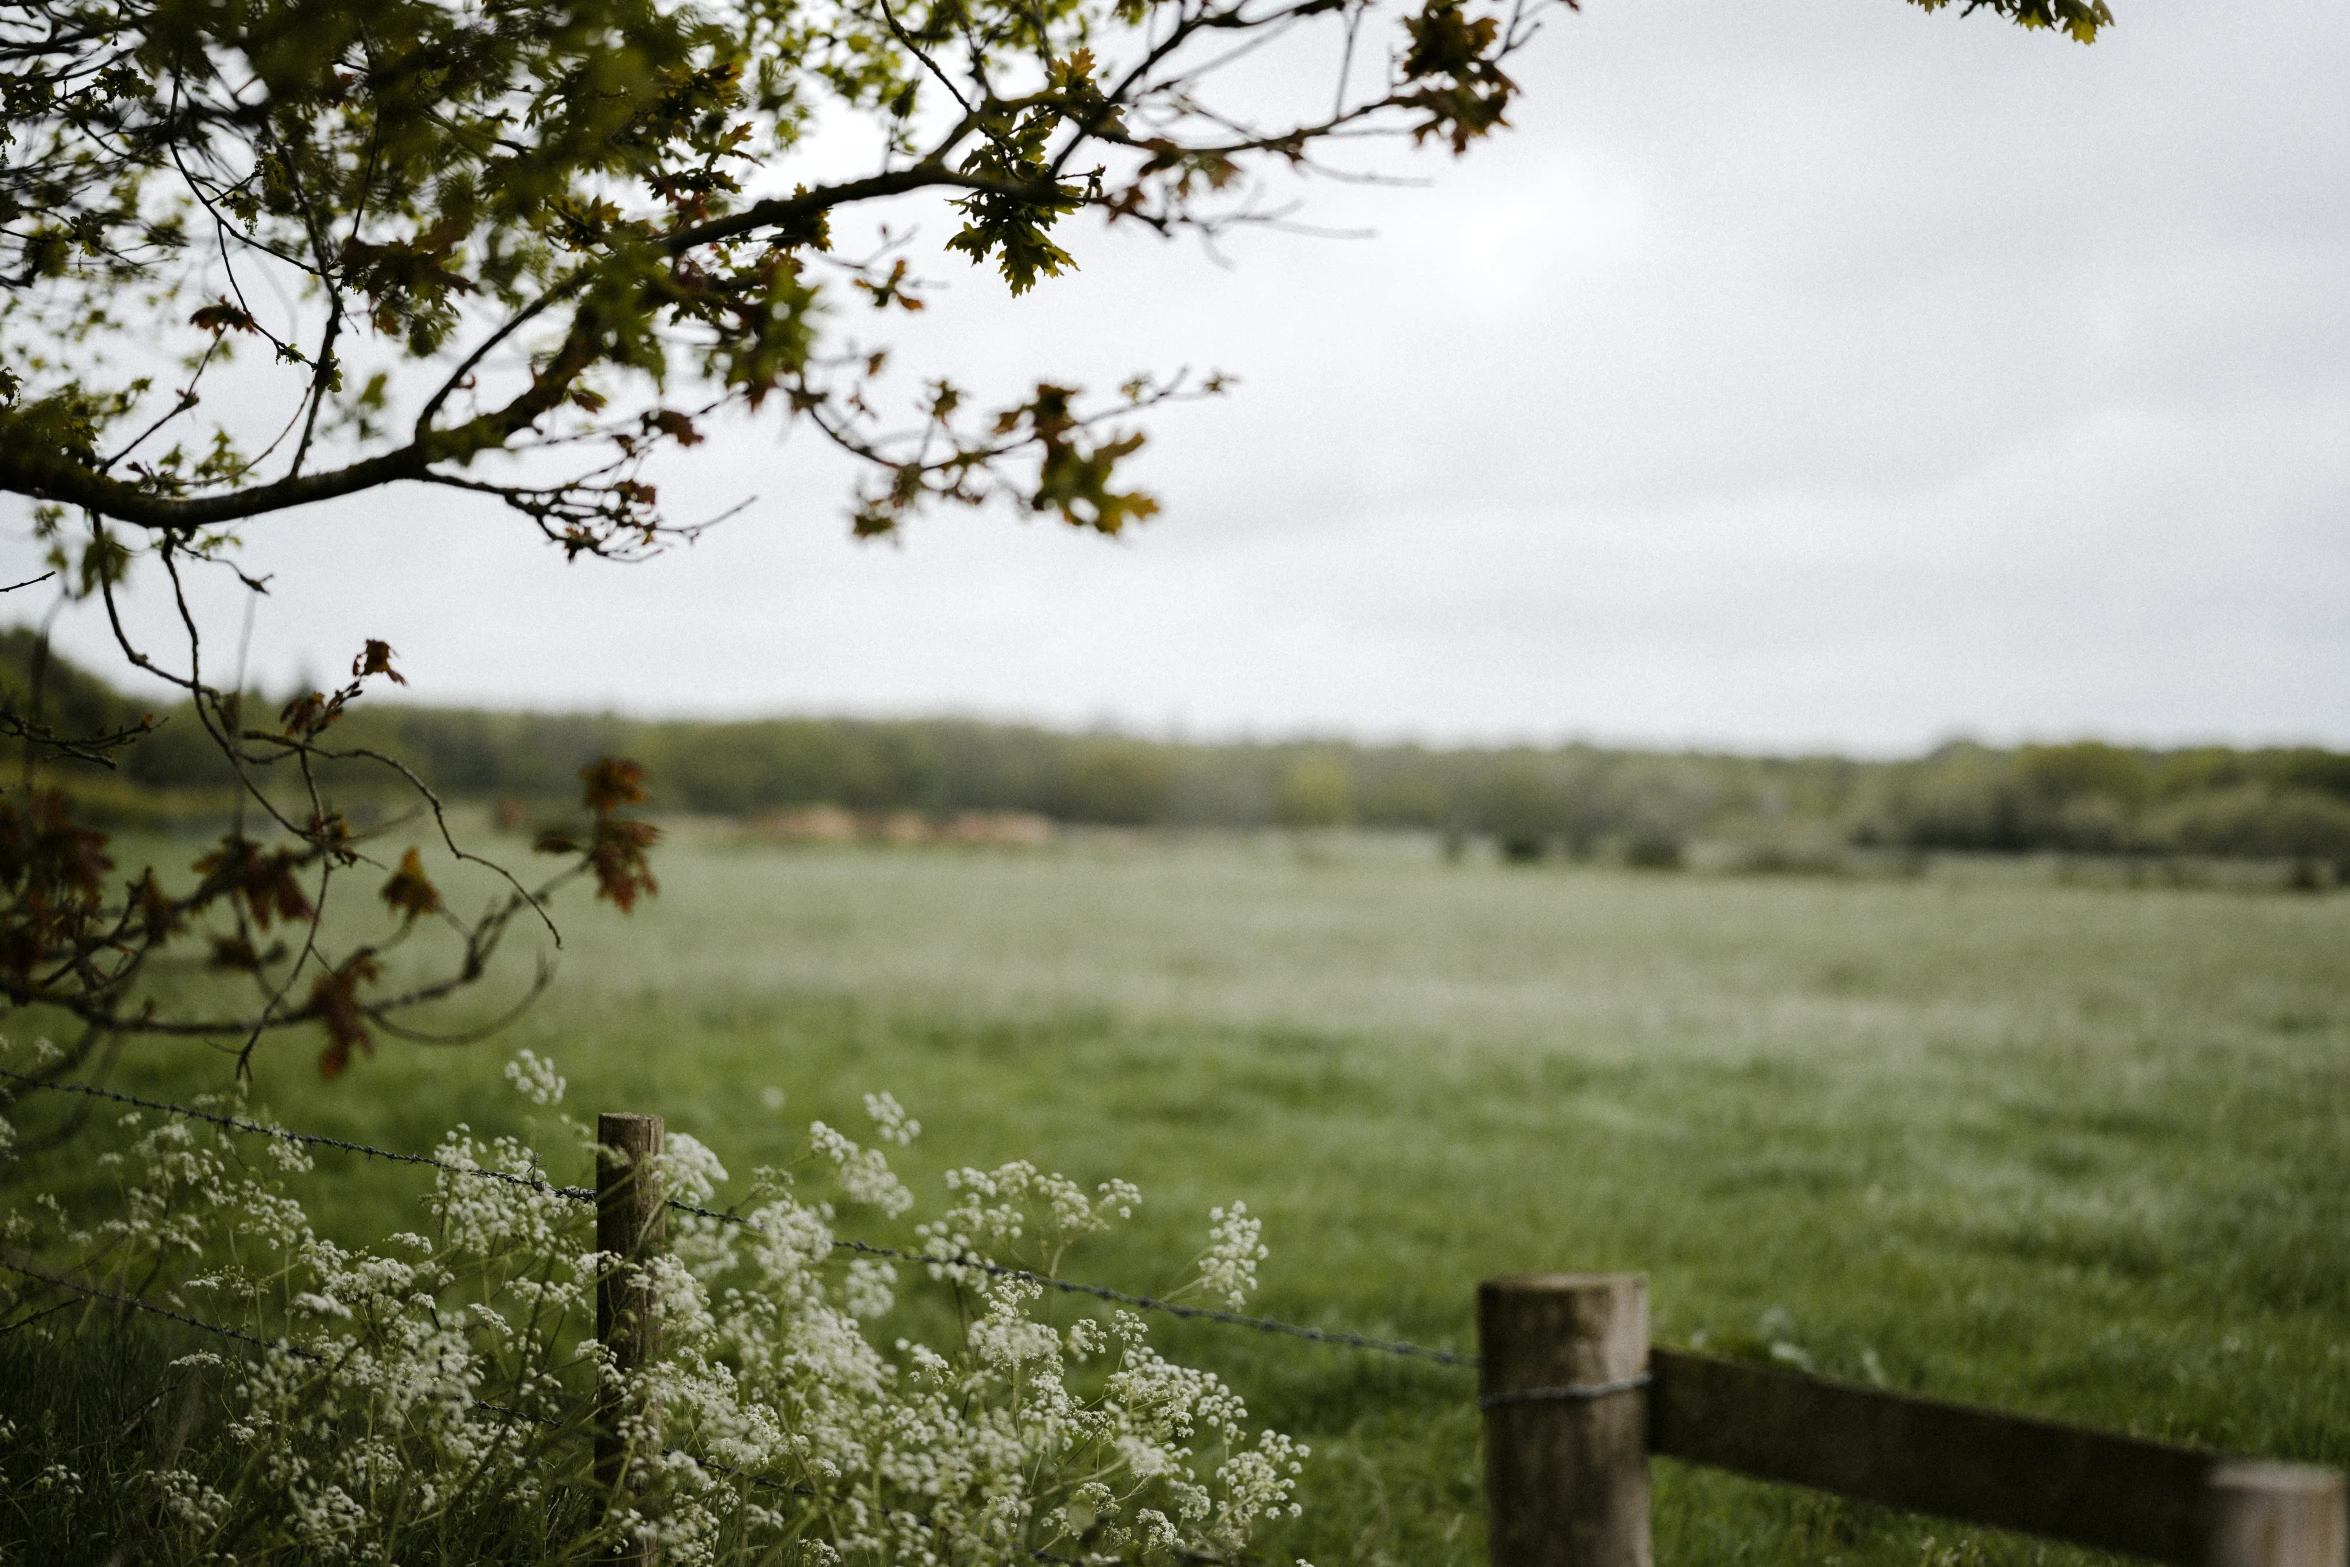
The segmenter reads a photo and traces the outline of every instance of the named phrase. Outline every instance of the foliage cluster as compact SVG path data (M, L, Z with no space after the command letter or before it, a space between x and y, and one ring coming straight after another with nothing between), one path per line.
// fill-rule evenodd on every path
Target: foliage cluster
M578 770L585 823L577 832L548 832L534 847L564 863L533 887L502 871L500 891L478 915L455 909L427 875L416 843L390 858L330 795L329 773L361 767L414 791L414 771L362 741L323 743L373 678L404 683L383 641L365 641L343 686L293 694L270 724L245 717L272 704L193 681L173 724L138 713L92 678L51 657L42 638L22 631L6 637L0 707L17 729L25 754L21 785L0 798L0 994L11 1006L53 1008L78 1030L57 1071L74 1071L103 1044L130 1033L233 1042L240 1073L266 1034L312 1024L326 1036L319 1068L337 1076L382 1033L414 1034L402 1015L452 996L481 978L518 918L543 918L546 897L582 875L623 912L655 887L646 857L658 831L629 810L645 802L642 767L619 758L594 759ZM206 772L203 802L226 820L225 829L180 868L147 867L118 877L106 830L77 809L73 780L118 774L122 755L143 756L136 741L170 735L157 760L198 757ZM153 971L194 950L209 970L244 981L245 996L215 995L219 1010L163 1017L145 988ZM378 874L379 926L363 937L325 931L321 919L337 880ZM404 985L389 984L384 959L428 931L451 937L457 954L443 971ZM477 859L459 850L429 789L422 791L442 843L458 860Z
M634 0L252 0L205 8L78 0L0 5L10 131L0 150L0 489L39 502L38 523L89 588L115 580L130 549L107 526L192 561L219 557L230 524L400 483L463 491L503 502L570 554L640 554L674 533L644 466L659 451L697 445L721 410L778 411L869 465L853 517L859 534L887 533L927 501L1000 497L1108 534L1154 511L1150 497L1115 488L1115 469L1142 441L1051 382L987 408L942 375L909 389L884 380L888 350L859 344L834 324L842 306L904 317L927 303L898 243L850 233L848 220L924 195L960 220L946 248L997 270L1015 295L1076 265L1061 225L1081 211L1165 233L1263 217L1265 170L1314 167L1333 139L1388 134L1464 150L1502 125L1517 88L1506 72L1546 1L1483 15L1454 0L1399 7L1309 0L1255 6L1184 0L713 0L654 6ZM1225 99L1225 66L1268 44L1320 65L1326 83L1260 117ZM219 381L282 395L283 420L259 429L207 396ZM1179 392L1144 377L1112 402L1124 414ZM857 149L846 158L809 147L817 124ZM909 396L910 423L883 422L884 389ZM264 362L236 377L241 348Z

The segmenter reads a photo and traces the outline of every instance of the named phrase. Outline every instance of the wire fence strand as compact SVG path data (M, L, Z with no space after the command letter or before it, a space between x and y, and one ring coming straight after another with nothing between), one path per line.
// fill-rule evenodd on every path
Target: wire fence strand
M936 1268L962 1268L1025 1281L1053 1290L1090 1297L1188 1320L1201 1320L1314 1342L1426 1360L1449 1366L1473 1367L1479 1363L1475 1355L1336 1329L1327 1329L1125 1292L1106 1286L1060 1278L967 1255L920 1252L851 1239L834 1240L835 1249L906 1261ZM665 1204L672 1209L756 1230L760 1227L744 1216L712 1210L672 1199Z
M962 1268L1029 1282L1062 1293L1085 1296L1185 1320L1201 1321L1337 1347L1414 1359L1450 1367L1473 1368L1481 1363L1476 1355L1346 1330L1319 1327L1162 1299L1086 1282L1063 1279L966 1255L937 1255L852 1239L835 1239L835 1250L905 1261L931 1267ZM47 1091L80 1094L202 1121L245 1134L271 1137L297 1145L330 1147L396 1163L421 1166L456 1175L484 1178L587 1205L596 1202L592 1189L557 1185L539 1178L394 1150L320 1134L302 1133L208 1110L139 1097L91 1085L52 1083L1 1067L0 1076ZM747 1217L670 1199L665 1204L670 1209L767 1233Z
M262 1349L278 1349L314 1364L331 1365L327 1356L286 1339L269 1340L232 1328L199 1319L136 1297L104 1289L88 1283L22 1264L18 1261L0 1258L0 1268L72 1291L92 1299L106 1301L164 1318L185 1326ZM505 1417L560 1428L564 1422L532 1414L474 1396L472 1406Z
M139 1097L91 1085L54 1083L1 1067L0 1076L46 1091L78 1094L181 1116L247 1134L266 1136L304 1147L329 1147L391 1162L427 1167L451 1173L485 1178L578 1201L594 1202L592 1189L559 1186L541 1179L477 1166L460 1165L426 1155L401 1152L322 1134L302 1133L209 1110Z
M0 1268L70 1290L89 1298L113 1303L162 1317L189 1327L264 1349L281 1348L303 1359L319 1361L325 1358L289 1341L272 1341L234 1329L204 1321L136 1297L118 1293L5 1258L0 1258Z

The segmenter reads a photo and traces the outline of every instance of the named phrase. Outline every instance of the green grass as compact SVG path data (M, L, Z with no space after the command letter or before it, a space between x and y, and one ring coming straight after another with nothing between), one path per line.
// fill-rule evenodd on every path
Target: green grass
M1468 1349L1478 1278L1555 1267L1647 1272L1658 1339L1750 1350L1780 1342L1829 1373L2245 1453L2350 1464L2350 898L2118 888L1962 865L1910 880L1772 879L1446 864L1420 843L1098 839L1031 854L767 849L702 830L669 848L660 900L628 921L571 900L557 982L501 1043L450 1051L393 1044L337 1085L316 1081L306 1040L266 1048L255 1093L289 1123L421 1150L452 1120L505 1130L521 1110L499 1073L512 1046L553 1055L572 1080L571 1108L657 1110L744 1170L778 1156L811 1116L860 1127L859 1094L890 1088L928 1128L900 1166L929 1198L944 1167L1026 1157L1089 1181L1120 1173L1149 1194L1141 1223L1069 1270L1137 1290L1166 1285L1196 1250L1210 1205L1242 1196L1267 1222L1264 1311ZM1272 1545L1321 1565L1482 1561L1478 1435L1467 1374L1225 1330L1168 1325L1161 1339L1228 1374L1265 1420L1315 1443L1306 1519ZM2075 1552L1660 1465L1660 1562L2072 1561ZM414 1174L334 1159L312 1181L314 1203L353 1235L411 1224ZM183 1094L220 1066L134 1051L117 1082Z

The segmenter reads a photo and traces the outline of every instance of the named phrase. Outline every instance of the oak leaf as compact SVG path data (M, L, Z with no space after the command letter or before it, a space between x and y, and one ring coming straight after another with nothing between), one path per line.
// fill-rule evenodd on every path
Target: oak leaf
M425 874L418 849L412 845L406 851L394 872L380 890L380 897L393 912L404 915L406 922L411 923L420 916L436 913L442 908L442 896Z

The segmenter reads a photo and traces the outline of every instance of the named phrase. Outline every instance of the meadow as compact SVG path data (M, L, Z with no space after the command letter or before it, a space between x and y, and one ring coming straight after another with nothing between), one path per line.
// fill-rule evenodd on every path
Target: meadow
M2350 1463L2350 896L2072 883L2041 866L1944 859L1914 877L1742 876L1444 860L1433 841L1401 835L1085 836L1035 851L778 847L688 822L661 856L662 894L627 920L571 896L550 990L497 1041L447 1049L392 1043L337 1083L319 1082L307 1039L264 1047L253 1095L291 1125L422 1150L451 1122L504 1131L521 1113L499 1073L516 1046L551 1056L571 1080L570 1108L658 1111L742 1170L780 1158L814 1117L856 1128L865 1091L890 1090L927 1128L897 1164L928 1202L947 1168L1025 1158L1088 1182L1124 1175L1147 1194L1133 1228L1068 1260L1068 1274L1147 1292L1196 1254L1211 1206L1242 1198L1267 1224L1261 1310L1289 1319L1471 1350L1475 1281L1519 1270L1630 1269L1649 1275L1656 1339L2248 1454ZM1267 1560L1366 1564L1482 1563L1480 1452L1471 1373L1208 1326L1164 1325L1157 1338L1227 1376L1261 1419L1313 1443L1304 1517L1264 1543ZM1664 1564L2070 1562L2080 1553L1660 1463L1657 1556ZM334 1225L365 1236L409 1224L415 1173L330 1155L309 1188ZM225 1079L220 1060L133 1050L114 1080L126 1089L184 1094Z

